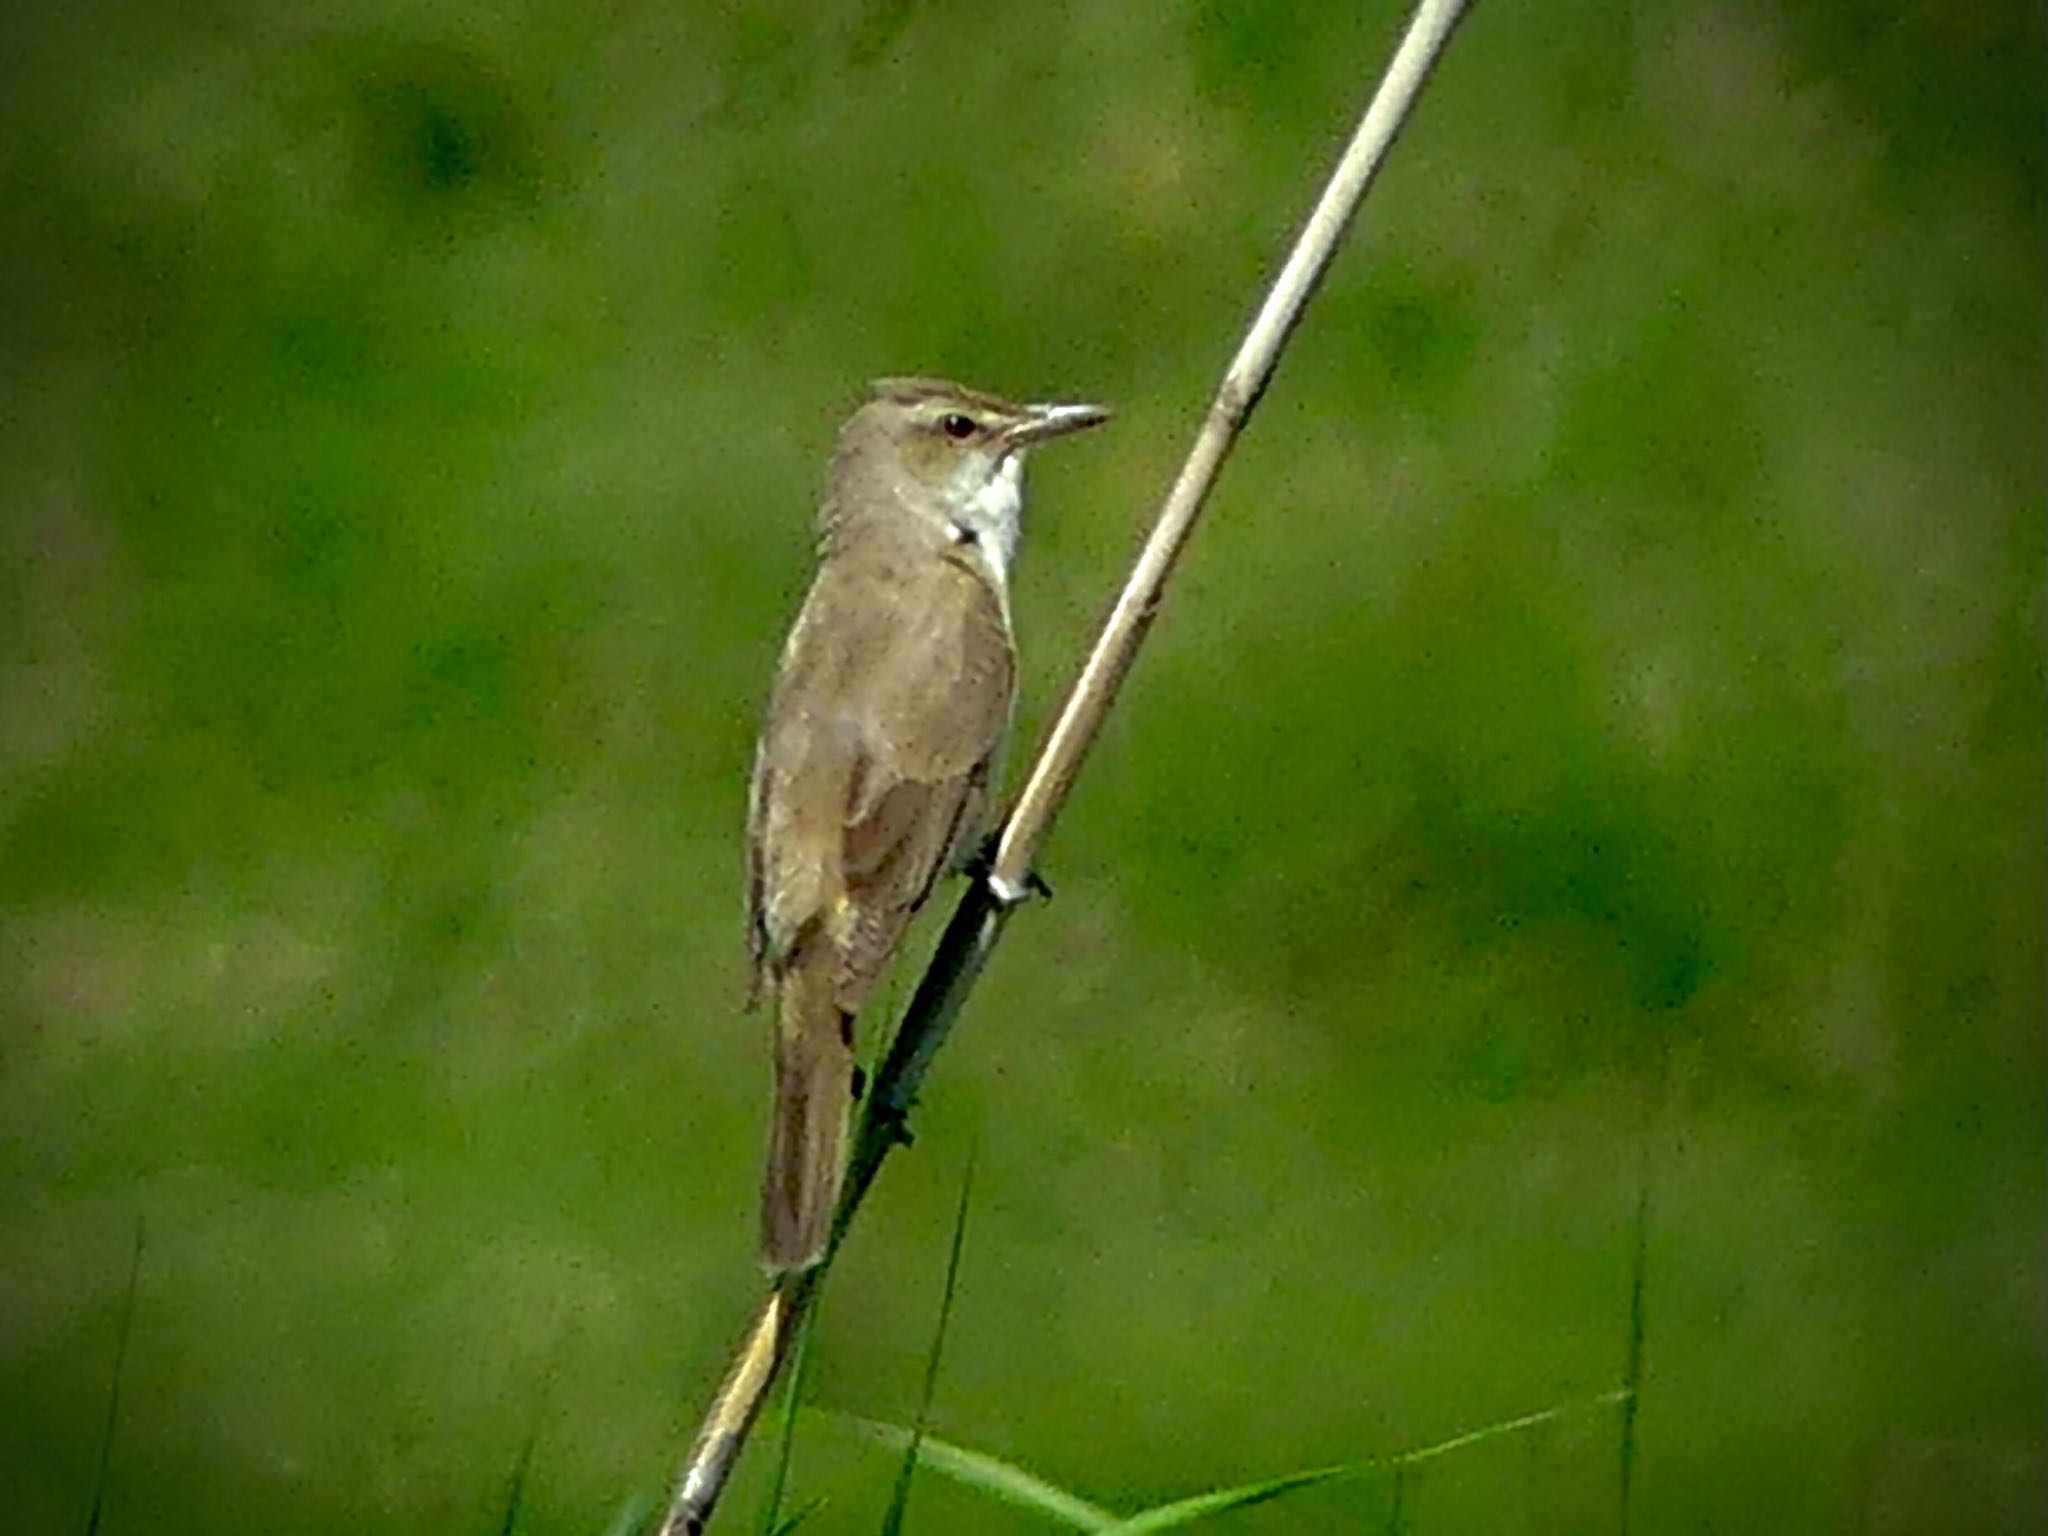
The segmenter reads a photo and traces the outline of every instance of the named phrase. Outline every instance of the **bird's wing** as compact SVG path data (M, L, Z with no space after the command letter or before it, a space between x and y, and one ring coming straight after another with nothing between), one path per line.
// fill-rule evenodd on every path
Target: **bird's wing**
M994 762L1007 729L1015 687L1014 656L999 599L976 573L944 561L933 574L922 619L906 641L916 654L888 670L850 787L842 844L845 888L853 920L845 936L841 1007L854 1013L879 977L907 924L942 873L980 829Z
M857 626L843 622L858 613L846 604L839 574L829 568L820 571L786 640L756 753L749 793L747 851L748 936L757 993L805 937L837 904L840 830L858 755L856 735L833 707L849 693L849 676L871 648Z
M765 801L763 781L765 745L757 742L754 764L750 773L745 838L745 884L747 949L750 963L750 976L746 1007L751 1009L761 996L764 987L768 940L765 924L763 889L763 842Z

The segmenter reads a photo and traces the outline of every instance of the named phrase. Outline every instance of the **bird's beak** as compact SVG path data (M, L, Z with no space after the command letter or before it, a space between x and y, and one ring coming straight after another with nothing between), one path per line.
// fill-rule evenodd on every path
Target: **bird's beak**
M1026 407L1026 419L1009 429L1005 436L1006 446L1012 449L1029 447L1045 441L1096 426L1110 420L1111 413L1107 408L1089 404L1034 404Z

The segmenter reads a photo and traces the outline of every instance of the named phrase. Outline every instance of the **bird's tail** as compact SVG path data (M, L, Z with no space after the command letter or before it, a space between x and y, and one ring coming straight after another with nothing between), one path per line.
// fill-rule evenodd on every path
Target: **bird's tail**
M830 965L799 960L779 978L776 990L775 1102L768 1160L763 1182L761 1216L761 1253L763 1264L778 1270L808 1269L824 1256L841 1184L854 1079L850 1016L839 1008Z

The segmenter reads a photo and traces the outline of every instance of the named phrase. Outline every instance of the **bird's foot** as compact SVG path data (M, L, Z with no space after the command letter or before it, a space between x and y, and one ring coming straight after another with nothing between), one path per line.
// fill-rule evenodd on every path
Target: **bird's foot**
M1021 883L1008 880L991 872L983 876L983 884L1002 906L1009 908L1019 906L1034 898L1049 901L1054 893L1048 883L1035 872L1028 872Z
M1053 894L1052 887L1035 871L1027 872L1020 884L998 876L994 868L1000 835L991 833L965 867L971 879L984 886L1004 908L1018 906L1033 898L1050 901Z

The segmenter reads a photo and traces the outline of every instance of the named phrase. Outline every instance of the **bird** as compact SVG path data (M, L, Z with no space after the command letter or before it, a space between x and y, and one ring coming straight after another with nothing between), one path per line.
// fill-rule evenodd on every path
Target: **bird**
M819 513L816 572L783 647L756 748L747 815L746 882L753 997L772 1001L774 1100L760 1211L760 1259L771 1271L805 1271L825 1257L839 1193L856 1082L853 1026L917 911L941 876L972 859L995 787L1016 693L1017 669L1009 589L1021 529L1024 457L1033 448L1108 420L1103 407L1081 404L1021 404L940 378L879 379L839 432Z

